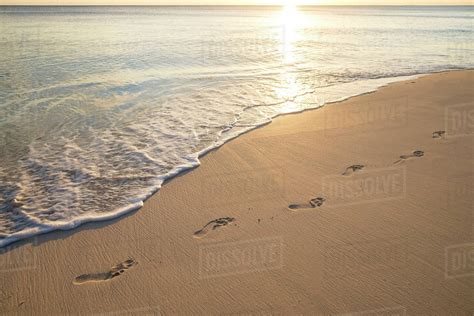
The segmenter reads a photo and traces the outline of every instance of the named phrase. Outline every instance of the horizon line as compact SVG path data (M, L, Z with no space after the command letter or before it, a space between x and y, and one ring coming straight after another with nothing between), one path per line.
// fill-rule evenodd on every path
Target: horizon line
M0 7L76 7L210 7L208 6L217 7L284 7L284 5L272 4L244 4L240 5L236 4L0 4ZM376 4L372 5L366 4L357 5L357 4L350 5L344 4L338 4L324 5L315 4L311 5L296 5L296 7L433 7L437 6L454 7L458 6L461 7L474 7L474 4L403 4L382 4L384 5Z

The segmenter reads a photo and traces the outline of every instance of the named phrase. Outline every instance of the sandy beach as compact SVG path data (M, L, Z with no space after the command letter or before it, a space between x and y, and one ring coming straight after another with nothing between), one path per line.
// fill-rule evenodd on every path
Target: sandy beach
M202 157L200 166L169 181L137 211L112 221L86 224L72 231L53 232L11 245L0 253L0 313L48 315L64 314L263 315L326 314L387 315L472 315L474 308L473 167L474 71L455 71L424 76L418 79L391 84L374 92L303 113L281 116L268 125L245 134Z

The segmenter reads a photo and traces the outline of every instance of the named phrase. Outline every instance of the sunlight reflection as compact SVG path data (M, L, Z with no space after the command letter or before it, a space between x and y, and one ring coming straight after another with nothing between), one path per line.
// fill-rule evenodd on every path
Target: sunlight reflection
M281 74L280 78L280 82L279 86L275 88L276 97L283 102L280 106L279 112L284 113L293 112L298 110L298 104L294 102L296 97L301 94L301 87L297 80L297 75L292 71L286 68Z
M299 85L297 79L296 72L292 69L297 61L295 55L295 43L299 40L298 35L298 29L301 25L301 15L296 7L291 0L287 0L282 10L280 18L282 33L281 40L283 61L286 66L281 75L281 86L276 91L278 98L286 100L281 107L281 112L284 113L292 112L298 110L298 106L294 101L295 97L300 94L301 87Z
M285 63L290 63L294 62L294 44L297 39L297 34L299 23L298 21L301 17L296 6L292 2L291 0L287 0L282 10L281 16L282 34L282 49Z

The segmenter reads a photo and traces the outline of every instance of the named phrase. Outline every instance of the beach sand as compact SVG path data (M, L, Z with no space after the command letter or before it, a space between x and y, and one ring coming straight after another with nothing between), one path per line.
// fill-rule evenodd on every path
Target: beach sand
M377 91L311 111L278 117L270 124L241 136L204 156L199 167L170 180L136 212L110 222L86 224L75 230L51 233L11 245L0 256L0 311L7 314L215 314L250 315L291 314L325 314L402 315L406 314L471 315L474 311L473 165L474 71L457 71L437 74L392 84Z

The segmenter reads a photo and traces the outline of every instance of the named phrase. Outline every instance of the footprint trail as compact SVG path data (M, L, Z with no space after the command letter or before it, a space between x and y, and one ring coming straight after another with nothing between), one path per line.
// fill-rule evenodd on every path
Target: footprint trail
M361 170L365 167L364 165L356 164L357 165L353 165L346 168L342 175L347 176L353 173Z
M424 156L424 152L420 150L415 150L417 151L413 151L411 154L405 155L401 155L399 160L395 161L394 164L399 164L409 159L413 158L417 158L422 157Z
M91 282L99 282L106 281L121 275L127 270L139 263L132 258L130 258L112 267L109 271L96 273L86 274L81 275L76 277L74 281L74 284L78 285Z
M321 197L316 197L318 198L311 199L308 204L293 204L289 205L289 209L294 210L302 209L306 209L320 207L323 205L326 200L325 198Z
M195 232L194 235L195 238L201 238L205 236L211 231L221 227L226 226L231 223L235 221L235 218L231 217L223 217L225 218L220 218L213 220L208 223L201 229Z
M444 138L446 132L444 131L435 131L434 133L433 131L432 138L440 139L438 138Z

